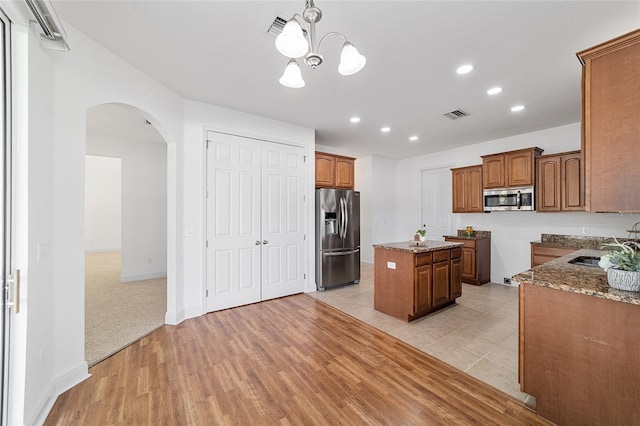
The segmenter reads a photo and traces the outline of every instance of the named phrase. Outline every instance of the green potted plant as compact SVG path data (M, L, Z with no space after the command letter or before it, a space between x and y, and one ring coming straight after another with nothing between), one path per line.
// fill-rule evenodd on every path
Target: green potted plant
M636 251L640 248L640 244L632 241L628 241L621 243L614 237L614 243L603 244L602 248L607 247L613 247L613 249L608 251L600 257L599 265L607 272L607 278L610 286L617 289L629 291L640 291L640 252Z
M426 237L426 230L424 229L421 229L417 230L415 235L414 240L425 241Z

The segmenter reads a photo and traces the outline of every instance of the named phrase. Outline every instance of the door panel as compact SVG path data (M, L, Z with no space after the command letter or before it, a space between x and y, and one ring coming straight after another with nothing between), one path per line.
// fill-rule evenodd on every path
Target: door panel
M426 235L428 240L443 240L443 235L451 235L454 233L453 228L454 219L452 211L452 182L450 168L440 168L438 169L426 170L422 171L421 182L422 207L421 212L421 225L427 231Z
M235 136L210 132L207 153L207 242L206 287L208 291L207 304L207 312L256 302L260 300L260 252L261 244L256 245L260 240L260 180L261 156L260 143L254 140Z
M263 242L262 255L262 301L304 291L304 176L304 152L303 148L267 142L263 142L262 185L262 238Z

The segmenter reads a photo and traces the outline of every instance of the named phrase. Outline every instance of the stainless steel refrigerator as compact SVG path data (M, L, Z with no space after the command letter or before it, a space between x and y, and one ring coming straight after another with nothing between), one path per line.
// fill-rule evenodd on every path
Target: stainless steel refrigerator
M323 189L316 189L316 279L317 289L321 291L330 288L352 283L359 283L360 277L360 193L356 191L337 189Z

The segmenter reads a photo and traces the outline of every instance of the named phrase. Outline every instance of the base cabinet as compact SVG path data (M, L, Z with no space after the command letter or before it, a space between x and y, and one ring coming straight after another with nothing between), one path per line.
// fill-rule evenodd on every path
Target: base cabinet
M480 285L490 282L491 276L491 240L487 238L476 239L458 238L446 236L445 241L450 242L463 243L460 266L461 270L461 281L469 284Z
M376 247L375 252L374 275L374 309L405 321L409 321L440 309L455 302L456 298L461 296L462 291L461 278L461 248L444 249L432 252L420 253L380 248Z
M531 243L531 267L537 266L545 263L578 250L577 248L573 248L550 246L540 245L542 244Z
M610 300L528 284L520 284L520 339L519 374L521 390L536 398L536 411L538 415L558 425L640 425L640 362L640 340L637 335L640 328L640 310L638 305Z

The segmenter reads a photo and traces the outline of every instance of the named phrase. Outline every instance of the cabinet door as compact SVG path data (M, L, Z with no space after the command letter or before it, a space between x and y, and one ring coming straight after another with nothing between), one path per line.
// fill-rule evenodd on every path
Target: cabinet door
M461 262L462 260L461 271L462 277L463 279L474 280L476 279L476 252L475 248L462 247L462 255Z
M432 306L438 306L450 301L451 296L450 275L450 264L449 260L444 262L435 263L432 265L433 269L433 295L432 299L433 303Z
M586 53L587 58L583 76L584 149L586 178L589 189L586 202L588 211L598 212L617 211L640 211L640 168L637 163L640 156L639 136L640 132L640 40L640 31L635 31L609 43L604 43Z
M415 268L414 305L414 314L428 310L432 306L431 291L430 291L432 284L432 265L426 265Z
M466 202L467 212L484 212L483 201L483 179L482 181L483 171L482 166L477 166L469 169L468 168L467 175Z
M450 280L451 286L451 298L456 298L462 296L462 278L461 274L462 268L462 258L456 259L451 259L451 276Z
M452 211L455 213L463 213L468 211L467 202L467 180L468 174L466 169L454 169L452 172Z
M335 173L335 186L339 188L350 189L354 189L354 161L350 159L336 158L335 163L336 170Z
M530 186L534 184L534 173L533 169L534 165L533 151L521 152L509 153L505 155L506 161L505 169L507 186L511 187L524 186Z
M505 155L497 155L483 158L483 188L501 188L505 187Z
M560 175L561 169L561 160L557 155L552 157L542 157L537 160L537 166L538 178L537 176L536 210L542 212L561 211L561 179Z
M581 157L578 152L577 154L564 155L560 157L561 165L561 209L569 211L584 210L584 187L582 179L581 166Z
M327 155L316 153L315 160L315 173L316 187L335 187L336 164L335 157Z

